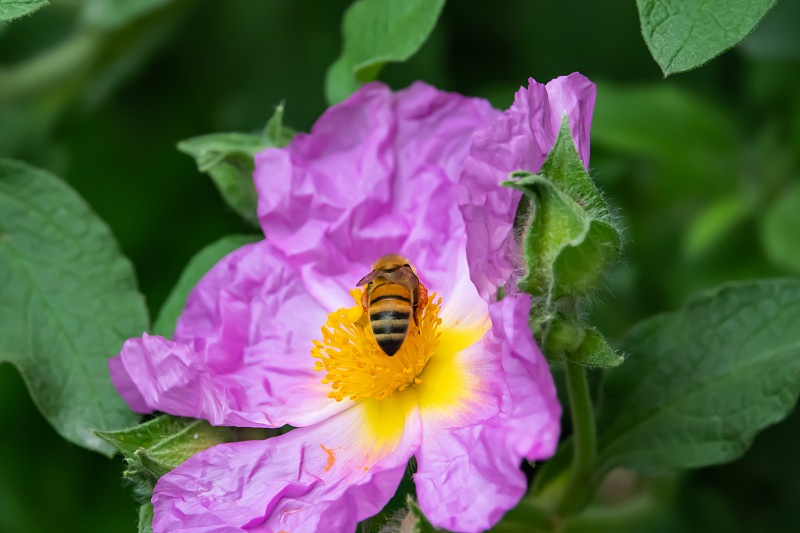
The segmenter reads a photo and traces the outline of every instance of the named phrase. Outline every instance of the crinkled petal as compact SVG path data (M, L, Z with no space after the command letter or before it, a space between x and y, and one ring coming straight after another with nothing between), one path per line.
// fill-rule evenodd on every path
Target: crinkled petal
M457 427L446 427L422 410L423 443L417 456L418 468L415 480L422 509L434 525L452 530L477 533L490 527L525 494L527 480L519 467L521 459L544 459L553 454L558 439L560 408L548 365L532 339L527 321L530 299L526 294L516 298L510 297L491 305L492 331L484 352L495 355L494 362L499 365L488 371L498 383L504 385L501 411L496 416L479 423ZM491 362L491 355L484 357Z
M293 430L287 434L262 441L250 441L219 445L194 456L160 479L155 489L152 501L155 507L154 533L188 531L213 533L245 531L307 533L354 531L358 522L379 512L393 495L404 473L407 461L417 451L420 431L418 411L397 404L391 413L379 412L388 408L362 402L315 426ZM385 426L387 417L395 422L390 433L377 428Z
M509 297L490 305L494 348L502 354L502 364L508 391L503 403L503 414L497 421L499 430L505 434L505 440L510 452L530 460L542 460L548 458L554 453L559 438L561 410L549 365L533 339L529 326L530 296L522 293L516 297Z
M513 224L517 206L522 193L499 185L514 170L537 172L554 144L564 112L568 114L571 130L583 162L588 169L589 155L589 136L596 93L596 86L580 73L552 80L545 86L530 79L528 88L517 91L514 104L489 127L478 131L475 135L461 175L458 201L462 212L468 237L467 252L473 280L484 298L495 299L497 287L506 284L522 266L520 250L513 237ZM512 292L516 288L512 284L505 289Z
M414 476L421 508L433 525L449 530L467 533L478 533L487 530L498 521L506 511L514 506L525 493L527 484L525 474L521 471L519 457L508 455L501 443L496 442L481 426L468 426L439 432L431 439L426 435L418 459L418 471ZM423 432L427 432L429 428L424 426Z
M349 401L337 402L327 397L331 386L321 384L322 375L313 369L312 342L319 334L327 313L308 292L301 278L278 250L263 240L240 249L220 260L192 291L176 328L175 341L147 335L126 342L119 356L109 362L113 382L134 410L141 412L158 410L177 415L204 418L217 425L258 426L279 427L285 424L303 426L320 421L347 407Z
M451 266L464 244L464 227L456 201L456 182L473 133L500 116L486 101L443 92L420 82L396 94L380 83L367 84L346 101L327 110L307 135L297 134L288 148L267 150L257 155L254 177L259 195L258 214L267 239L282 251L299 267L309 287L322 287L312 291L329 310L343 305L325 296L334 294L328 287L348 289L370 271L373 261L388 252L404 254L418 268L422 281L445 296L452 286Z

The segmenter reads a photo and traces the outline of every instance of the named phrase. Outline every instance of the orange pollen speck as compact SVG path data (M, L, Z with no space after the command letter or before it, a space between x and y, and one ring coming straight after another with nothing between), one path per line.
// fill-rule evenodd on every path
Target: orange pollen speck
M335 462L335 458L334 451L330 449L327 449L324 445L320 445L327 455L327 465L324 469L325 471L329 471L331 469Z
M421 312L418 327L412 319L407 336L401 347L393 356L389 356L378 346L367 319L359 306L362 290L355 289L350 292L356 303L355 307L340 309L331 313L322 329L322 341L315 340L311 353L316 360L314 370L326 373L321 383L331 385L332 391L327 396L338 401L348 398L354 401L370 397L380 401L391 397L392 393L420 383L423 369L435 351L439 341L438 328L442 322L438 315L441 307L441 297L437 301L435 293L430 297L426 306Z

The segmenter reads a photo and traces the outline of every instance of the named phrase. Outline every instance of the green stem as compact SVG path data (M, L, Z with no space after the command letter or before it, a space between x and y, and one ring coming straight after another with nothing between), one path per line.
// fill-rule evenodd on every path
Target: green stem
M596 459L597 440L593 406L589 391L585 368L581 365L566 358L566 380L573 430L574 451L569 480L563 496L556 509L558 516L565 517L575 514L583 509L587 504L593 490L592 477Z

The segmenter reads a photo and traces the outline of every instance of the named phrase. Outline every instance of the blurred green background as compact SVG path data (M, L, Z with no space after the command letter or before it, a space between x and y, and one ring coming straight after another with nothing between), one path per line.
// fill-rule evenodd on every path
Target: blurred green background
M800 274L800 2L781 2L742 45L694 71L664 79L641 38L635 2L510 0L492 5L450 1L429 41L409 63L387 66L380 78L399 89L419 78L447 90L488 98L496 107L505 108L530 75L540 82L578 70L599 84L592 138L592 173L626 231L625 262L614 268L595 307L595 322L610 339L618 340L632 324L657 312L675 309L690 295L731 280ZM226 234L252 230L223 204L209 178L198 173L192 159L174 149L177 141L210 132L260 130L278 103L286 100L285 124L305 132L324 109L323 84L326 70L339 53L341 20L347 0L164 0L148 2L156 8L124 22L97 19L102 0L57 0L39 12L0 27L0 157L16 158L53 171L71 184L109 225L136 268L153 317L190 257L203 246ZM136 531L136 507L121 477L122 460L104 458L64 442L37 413L15 368L0 364L0 532ZM800 458L800 419L797 414L760 435L742 461L685 474L648 523L619 527L619 531L757 532L796 531L800 522Z

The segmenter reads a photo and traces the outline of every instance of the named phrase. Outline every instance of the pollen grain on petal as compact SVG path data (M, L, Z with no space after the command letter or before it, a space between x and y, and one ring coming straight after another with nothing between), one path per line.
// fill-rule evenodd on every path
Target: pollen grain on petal
M320 446L327 455L327 465L323 470L328 471L332 468L335 463L335 455L334 450L326 448L322 443Z

